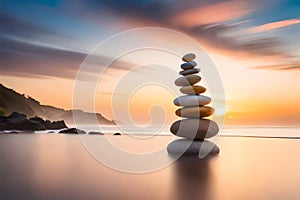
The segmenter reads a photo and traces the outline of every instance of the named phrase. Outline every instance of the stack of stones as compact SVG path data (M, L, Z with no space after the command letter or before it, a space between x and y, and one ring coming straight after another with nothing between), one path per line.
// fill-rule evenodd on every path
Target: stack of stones
M218 125L213 121L205 118L214 114L214 108L207 106L211 101L211 98L200 94L205 92L207 88L194 84L200 82L201 78L198 74L201 69L196 68L197 64L194 60L196 56L191 53L181 57L184 62L181 66L183 70L178 73L183 76L175 80L175 85L181 87L180 90L184 95L174 99L174 105L183 107L175 111L176 115L185 119L180 120L173 123L170 130L174 135L185 138L173 141L168 145L167 149L170 154L181 154L179 155L193 154L197 155L204 154L206 155L219 153L219 148L215 144L203 139L214 137L219 131Z

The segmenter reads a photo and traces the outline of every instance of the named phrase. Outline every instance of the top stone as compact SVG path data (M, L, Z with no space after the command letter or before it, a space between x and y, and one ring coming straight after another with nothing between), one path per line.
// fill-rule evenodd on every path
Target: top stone
M191 53L184 55L182 58L183 61L188 62L193 61L195 58L196 57L195 54Z

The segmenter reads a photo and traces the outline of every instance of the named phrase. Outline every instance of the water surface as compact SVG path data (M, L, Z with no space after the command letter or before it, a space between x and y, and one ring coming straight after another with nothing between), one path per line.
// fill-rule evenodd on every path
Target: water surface
M226 199L259 200L300 199L299 187L300 183L300 162L298 158L300 150L300 140L294 139L274 139L231 137L220 137L218 142L221 152L218 156L203 160L192 158L181 159L162 169L154 172L141 174L133 174L116 171L102 164L91 156L86 150L77 135L47 134L0 134L0 199L141 199L192 199L222 200ZM134 140L128 136L109 136L111 140L122 147L131 146L129 150L146 152L166 145L168 141L175 138L170 136L155 136L152 142L145 140ZM101 148L101 141L105 136L87 136L99 141L99 148ZM241 134L236 130L231 130L230 134L237 135ZM279 129L282 134L291 131L287 129ZM259 134L257 129L253 129L254 133ZM110 154L103 149L103 153ZM273 133L273 129L268 130Z

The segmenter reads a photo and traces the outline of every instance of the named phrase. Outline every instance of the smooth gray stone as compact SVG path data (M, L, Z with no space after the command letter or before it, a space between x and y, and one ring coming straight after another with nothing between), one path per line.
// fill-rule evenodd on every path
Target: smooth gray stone
M184 95L179 97L178 97L174 99L173 103L177 106L182 106L189 107L193 106L206 105L210 103L211 102L211 98L203 95Z
M193 155L198 156L203 158L204 157L208 155L214 155L219 153L220 151L219 147L215 144L211 142L206 140L202 141L195 141L187 139L179 139L172 141L167 147L167 152L171 155L178 155L176 156L185 155Z
M191 69L185 70L179 72L180 75L184 75L185 76L186 75L195 74L200 72L200 68L195 68Z
M185 55L182 57L182 59L183 61L188 62L194 60L196 57L196 55L192 53L190 53Z
M210 138L215 136L219 132L219 128L216 122L213 121L208 119L183 119L175 122L171 125L170 130L173 134L177 136L182 137L189 139L199 140L203 140L206 138Z
M192 62L187 62L182 64L181 67L183 70L186 70L194 68L196 65L197 67L197 63L194 61L190 61Z

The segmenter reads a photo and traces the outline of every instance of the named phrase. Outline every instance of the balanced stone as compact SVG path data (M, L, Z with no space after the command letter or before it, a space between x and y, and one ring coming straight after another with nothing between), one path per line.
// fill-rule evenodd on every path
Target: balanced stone
M197 75L195 75L191 74L193 75L189 75L182 77L180 77L175 80L175 85L178 86L187 86L192 85L198 83L201 79L201 77Z
M194 55L196 54L190 53L185 55L182 57L182 59L183 61L188 62L194 60L196 56Z
M190 118L199 118L211 116L214 112L214 108L206 106L195 106L193 107L187 107L181 108L179 109L175 112L177 116L181 117Z
M183 95L185 96L181 96L174 99L173 103L178 106L191 106L206 105L210 103L211 102L211 98L206 96L200 95Z
M190 139L199 140L204 140L204 138L210 138L218 134L219 129L217 124L213 121L208 119L182 119L184 120L179 120L175 122L171 125L170 130L174 135Z
M197 66L197 63L195 61L192 61L184 63L181 65L181 68L185 70L195 68L193 67Z
M195 74L201 71L200 70L199 68L194 68L192 69L184 70L179 72L180 75L184 75L185 76L186 75Z
M181 92L185 94L189 94L193 95L203 93L206 91L206 88L202 86L198 86L194 85L195 86L185 86L181 88L180 89Z
M186 155L204 156L218 154L220 151L219 147L213 143L209 141L206 140L202 141L195 141L187 139L179 139L172 141L167 147L167 149L168 153L175 156Z

